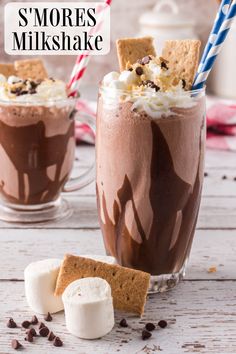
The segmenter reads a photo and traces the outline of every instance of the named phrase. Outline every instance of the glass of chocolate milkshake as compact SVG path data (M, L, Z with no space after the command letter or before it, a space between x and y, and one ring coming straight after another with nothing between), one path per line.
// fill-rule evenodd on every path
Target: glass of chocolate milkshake
M193 239L200 204L203 179L205 136L205 90L190 91L185 88L188 83L183 79L176 80L171 74L167 62L162 58L154 58L149 56L134 64L120 74L113 72L105 76L100 88L98 103L96 146L97 168L97 199L100 222L107 254L114 256L120 265L145 271L152 275L151 291L165 291L175 286L184 275Z
M0 174L0 219L11 222L27 223L40 222L63 217L71 213L71 209L65 200L61 198L61 193L79 189L91 182L94 178L94 169L92 168L81 177L76 178L72 181L69 180L74 161L75 151L74 125L76 119L88 124L92 125L92 120L89 116L81 115L75 109L76 99L67 97L66 86L62 81L49 79L38 82L30 80L22 80L12 77L7 80L1 77L0 90L0 159L1 163Z

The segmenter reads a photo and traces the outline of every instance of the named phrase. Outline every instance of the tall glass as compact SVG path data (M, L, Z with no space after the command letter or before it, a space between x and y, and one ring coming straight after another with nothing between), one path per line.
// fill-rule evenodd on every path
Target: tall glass
M186 264L188 260L196 225L200 203L204 171L205 129L205 89L185 93L188 97L188 103L186 107L170 107L167 114L163 116L155 117L146 111L134 109L128 93L120 91L118 95L104 87L100 87L98 102L96 143L97 173L97 199L99 214L99 218L107 254L114 256L121 265L149 272L152 276L151 291L165 291L175 286L184 275ZM144 93L149 101L154 93Z

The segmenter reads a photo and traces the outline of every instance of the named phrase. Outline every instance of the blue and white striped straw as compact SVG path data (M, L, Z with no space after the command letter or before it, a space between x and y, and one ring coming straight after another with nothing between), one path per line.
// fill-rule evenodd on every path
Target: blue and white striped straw
M231 1L232 0L224 0L222 1L215 19L213 27L209 36L208 41L206 45L203 53L201 59L198 69L198 72L200 72L203 65L206 59L207 55L211 48L214 42L222 24L226 15L227 15Z
M236 15L236 0L233 0L227 13L220 27L220 29L215 39L215 40L207 54L206 58L201 66L199 71L196 76L195 79L192 89L193 90L199 89L203 87L213 66L216 59L222 48L224 42L226 38L231 27L233 21Z

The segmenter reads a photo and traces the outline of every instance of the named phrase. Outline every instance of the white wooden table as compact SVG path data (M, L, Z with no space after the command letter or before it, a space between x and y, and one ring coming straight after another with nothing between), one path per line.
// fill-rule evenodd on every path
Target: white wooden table
M116 313L116 324L112 332L100 340L88 341L76 338L67 333L63 313L55 314L49 326L60 336L64 343L63 348L56 348L44 338L39 338L33 344L25 343L24 353L77 353L81 354L142 353L157 353L162 352L167 354L190 353L215 353L219 354L236 353L236 180L236 158L234 153L207 151L206 168L208 175L205 180L201 210L187 274L185 280L170 292L149 296L144 317L140 319L132 315ZM80 192L66 197L75 211L69 219L40 225L33 228L21 228L0 222L0 354L14 353L10 346L11 339L16 338L24 342L24 331L6 328L7 317L11 316L19 323L32 317L32 311L28 308L24 295L23 271L27 263L49 257L63 257L65 252L77 253L104 254L102 238L98 225L96 212L95 185L93 184ZM143 324L149 321L156 323L161 319L167 320L168 328L156 330L150 340L142 341L140 335ZM81 147L78 151L80 173L87 166L93 154L93 147ZM119 320L124 317L128 320L129 328L118 327ZM216 267L216 272L212 273L207 272L210 267ZM228 179L221 179L224 174Z

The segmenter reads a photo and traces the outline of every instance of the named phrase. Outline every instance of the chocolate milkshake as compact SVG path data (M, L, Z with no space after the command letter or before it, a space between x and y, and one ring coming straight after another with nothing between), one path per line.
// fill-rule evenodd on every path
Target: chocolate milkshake
M1 78L0 90L0 158L1 162L0 177L0 195L4 203L30 206L52 202L57 199L71 172L74 159L75 142L74 137L74 123L73 116L74 102L67 99L66 86L60 81L48 79L39 82L30 80L22 80L16 77L10 77L8 80Z
M156 290L165 290L175 285L184 272L184 268L190 252L199 210L203 177L205 137L205 107L204 90L196 92L185 91L186 82L181 78L177 81L170 72L167 61L162 58L145 57L120 74L113 72L105 76L100 91L98 102L96 147L97 157L97 199L100 223L107 253L115 257L120 265L145 271L156 277L158 283Z

